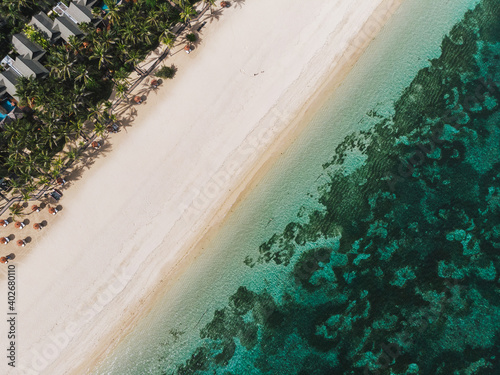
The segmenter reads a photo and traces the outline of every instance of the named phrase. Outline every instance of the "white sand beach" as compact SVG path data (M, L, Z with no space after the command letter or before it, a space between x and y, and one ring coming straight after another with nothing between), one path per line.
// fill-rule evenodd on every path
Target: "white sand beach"
M179 44L165 61L166 65L175 64L179 70L173 80L165 80L157 90L146 93L149 79L140 84L132 94L148 95L143 104L118 110L126 126L105 140L101 149L92 152L91 164L65 186L62 209L12 264L16 265L17 299L16 368L10 368L5 357L0 363L0 374L87 374L105 356L148 310L157 295L175 281L176 275L189 267L189 261L201 250L196 244L210 231L216 230L244 192L256 183L266 164L295 138L312 110L306 110L321 101L321 92L338 84L402 0L235 0L232 5L211 17L208 11L203 18L207 23L200 32L200 40L189 55L181 51L185 44ZM4 272L1 277L3 311L7 311L6 281ZM8 326L6 322L0 324L0 335L6 347Z

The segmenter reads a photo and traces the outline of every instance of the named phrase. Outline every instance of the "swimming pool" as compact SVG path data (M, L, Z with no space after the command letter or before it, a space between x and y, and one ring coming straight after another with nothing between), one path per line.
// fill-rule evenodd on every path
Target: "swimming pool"
M101 4L101 9L105 11L108 11L109 9L107 5L103 2L102 6ZM115 3L117 3L120 1L115 1Z
M0 104L9 114L15 107L9 100L5 100L0 103Z
M9 113L16 107L8 100L3 100L0 104L6 111L8 113ZM6 118L7 114L0 113L0 119Z

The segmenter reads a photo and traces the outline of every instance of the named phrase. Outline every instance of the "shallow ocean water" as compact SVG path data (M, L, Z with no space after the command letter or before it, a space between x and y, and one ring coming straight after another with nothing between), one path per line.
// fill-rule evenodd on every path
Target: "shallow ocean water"
M500 370L500 259L500 135L498 110L500 95L500 2L491 0L444 2L407 1L344 84L322 108L302 138L298 140L233 215L201 258L99 369L98 374L394 374L497 374Z

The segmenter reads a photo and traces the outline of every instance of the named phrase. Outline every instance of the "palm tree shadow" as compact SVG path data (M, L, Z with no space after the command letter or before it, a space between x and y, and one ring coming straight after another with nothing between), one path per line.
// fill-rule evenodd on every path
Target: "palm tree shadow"
M234 3L234 4L239 6L241 8L245 2L247 0L231 0L230 3Z
M130 113L129 111L128 116L124 117L122 117L119 119L120 125L120 127L124 129L126 131L127 129L125 128L131 127L133 122L134 122L135 118L137 115L137 111L135 108L131 108Z
M83 156L80 160L82 163L66 174L67 175L67 179L71 181L77 181L81 179L85 167L90 168L90 166L94 163L92 159L88 158L88 156L86 156L84 160ZM87 165L88 162L91 165Z
M206 13L205 15L205 19L208 19L211 24L214 21L218 21L220 18L223 12L223 8L219 8L217 9L211 13Z
M112 146L110 142L101 142L101 148L100 146L98 150L96 150L98 153L99 154L95 156L101 156L106 157L112 150Z
M151 90L150 89L149 85L142 85L140 89L136 91L136 95L140 96L141 98L148 95Z
M73 181L77 180L77 177L80 177L83 172L84 168L90 169L90 168L94 163L95 162L94 157L95 150L91 149L92 148L87 148L80 158L81 163L80 164L75 166L73 170L67 174L67 179Z

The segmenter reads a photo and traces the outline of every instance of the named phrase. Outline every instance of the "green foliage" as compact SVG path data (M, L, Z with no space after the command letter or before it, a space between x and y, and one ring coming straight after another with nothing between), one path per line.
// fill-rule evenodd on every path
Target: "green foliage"
M0 2L0 13L4 22L1 28L0 39L0 56L5 56L10 50L10 45L9 41L13 34L21 32L24 26L30 19L32 15L42 10L47 6L54 5L55 1L49 0L5 0Z
M157 77L162 78L171 79L175 76L177 69L174 64L170 65L172 66L164 66L158 70L155 74Z
M23 31L27 38L32 41L38 44L43 48L48 51L50 44L44 36L31 25L26 25L23 29Z
M59 160L53 160L56 154L63 149L68 140L88 136L81 125L86 121L105 121L109 106L105 105L118 81L121 91L127 87L126 79L135 65L159 44L161 38L167 35L174 39L169 30L179 19L179 11L165 1L149 2L124 2L121 6L110 0L106 17L110 24L110 29L98 30L87 24L86 35L80 38L73 38L68 45L52 45L37 31L31 26L25 26L32 14L38 12L44 1L25 0L21 2L13 1L1 2L0 8L7 17L8 27L3 28L7 33L24 31L28 38L41 45L47 52L45 66L50 72L50 76L44 79L19 77L16 90L20 105L30 107L32 114L4 126L4 131L0 132L0 170L5 174L16 174L16 183L22 186L36 180L42 186L41 179L57 174L64 167ZM105 128L98 123L93 130L101 135ZM71 159L75 154L71 152L66 156Z
M18 203L13 203L9 208L10 213L13 218L15 219L23 215L23 206Z
M186 40L193 43L197 41L198 38L196 34L192 33L186 35Z

